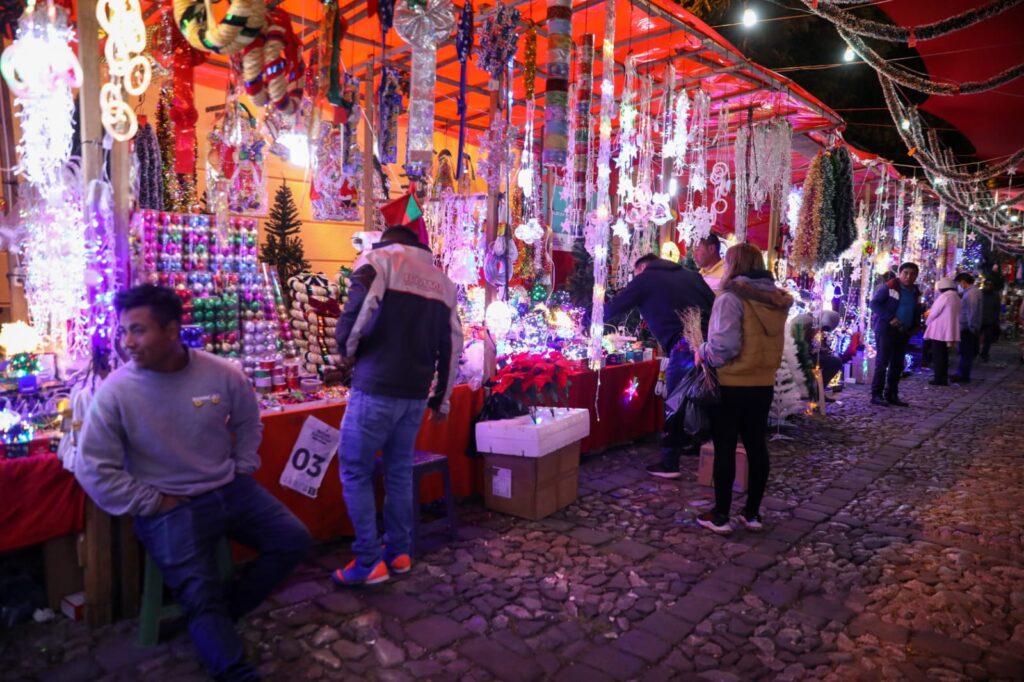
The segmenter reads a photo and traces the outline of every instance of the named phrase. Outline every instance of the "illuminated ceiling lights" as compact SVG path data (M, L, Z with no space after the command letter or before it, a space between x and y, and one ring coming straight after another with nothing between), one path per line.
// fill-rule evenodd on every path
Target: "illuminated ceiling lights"
M745 5L742 15L742 23L744 27L751 28L756 25L758 21L758 17L756 12L748 6Z
M851 46L847 46L843 55L843 60L846 62L852 62L856 59L856 54Z

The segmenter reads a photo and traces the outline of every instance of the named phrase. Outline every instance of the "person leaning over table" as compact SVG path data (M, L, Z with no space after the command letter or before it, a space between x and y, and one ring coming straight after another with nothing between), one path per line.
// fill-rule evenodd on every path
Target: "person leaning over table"
M776 286L773 277L766 269L761 251L751 243L740 243L728 249L725 256L725 270L712 311L707 340L697 351L697 364L706 364L716 370L720 387L720 403L709 408L714 448L715 507L697 517L697 524L716 533L727 534L733 532L730 519L737 441L742 438L748 460L749 486L745 507L738 519L748 530L759 531L763 528L760 506L767 484L769 469L767 442L768 418L774 395L775 375L781 363L786 330L787 313L794 301L789 294Z
M305 555L311 543L309 531L289 510L251 477L258 466L262 427L254 390L242 371L228 361L184 346L179 339L183 304L172 289L143 284L116 294L113 305L119 317L118 333L131 360L109 376L96 393L81 432L75 477L97 505L112 515L132 514L135 530L187 618L190 636L211 675L218 680L255 680L260 678L245 658L243 642L234 626L235 621L256 607ZM256 551L258 556L239 570L234 580L225 586L219 578L214 551L224 536Z

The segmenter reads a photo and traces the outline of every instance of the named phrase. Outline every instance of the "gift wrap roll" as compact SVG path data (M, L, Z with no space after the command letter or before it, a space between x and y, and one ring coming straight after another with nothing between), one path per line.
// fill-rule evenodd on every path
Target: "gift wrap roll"
M568 156L569 132L568 127L568 88L573 47L571 34L572 0L549 0L546 25L548 34L547 67L547 75L545 97L545 123L542 156L543 165L549 167L564 167Z

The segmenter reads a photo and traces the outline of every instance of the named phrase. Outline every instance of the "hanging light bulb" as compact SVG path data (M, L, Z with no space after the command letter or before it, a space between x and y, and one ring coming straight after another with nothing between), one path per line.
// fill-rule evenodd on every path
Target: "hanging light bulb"
M851 46L847 46L844 53L843 58L845 62L851 62L855 60L856 56L855 52L853 50Z
M1015 214L1010 217L1011 222L1016 223L1019 221L1019 216L1016 214Z
M747 28L753 27L758 21L758 17L756 13L753 9L746 7L743 12L742 17L742 23Z
M901 122L901 128L904 130L909 130L911 125L909 119L903 119Z

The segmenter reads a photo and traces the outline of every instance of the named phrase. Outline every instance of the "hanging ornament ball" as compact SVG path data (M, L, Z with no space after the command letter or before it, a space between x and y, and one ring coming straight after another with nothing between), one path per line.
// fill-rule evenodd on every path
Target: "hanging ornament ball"
M530 298L535 303L539 303L545 301L548 296L548 291L546 286L542 282L538 281L532 288L530 292Z
M487 308L485 315L486 324L490 332L495 339L502 339L506 337L510 329L513 319L516 314L516 310L505 301L498 300L492 302Z

